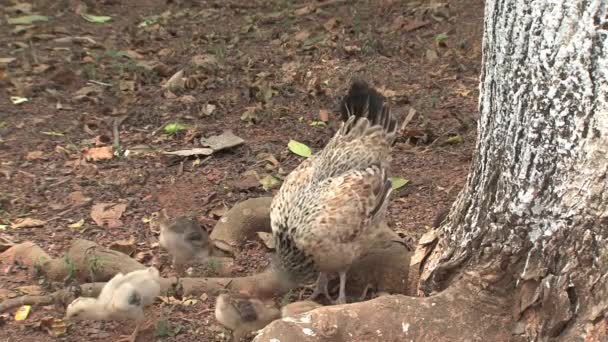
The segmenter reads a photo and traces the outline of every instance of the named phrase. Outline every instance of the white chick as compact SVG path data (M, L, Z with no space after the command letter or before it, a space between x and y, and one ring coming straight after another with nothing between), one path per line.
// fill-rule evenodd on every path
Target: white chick
M243 337L253 331L261 329L274 320L280 317L280 312L276 307L264 304L261 300L244 295L231 294L223 293L218 296L215 309L215 316L218 322L229 329L233 331L232 341L237 342Z
M152 266L148 268L131 272L125 275L119 273L112 278L102 289L100 295L96 298L79 297L72 302L68 307L66 313L66 318L70 320L99 320L103 321L112 320L134 320L136 323L135 329L131 335L123 339L131 342L135 342L138 333L145 318L143 310L147 306L153 303L156 297L160 295L160 275L158 270Z
M181 216L174 219L170 220L165 210L163 210L159 221L160 229L159 243L172 256L173 266L178 274L183 273L184 265L197 259L207 257L211 255L212 248L208 234L194 219L185 216Z

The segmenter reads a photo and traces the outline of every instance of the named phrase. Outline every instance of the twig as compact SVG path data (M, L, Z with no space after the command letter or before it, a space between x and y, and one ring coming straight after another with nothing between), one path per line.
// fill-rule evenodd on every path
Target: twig
M93 84L109 87L113 86L112 85L112 84L99 81L93 80L88 80L88 82Z
M336 5L349 2L347 1L349 0L331 0L320 3L315 3L304 6L294 11L294 14L299 15L297 16L305 15L309 14L320 8Z
M112 126L113 137L114 139L113 147L116 152L120 148L120 144L119 129L120 126L128 116L124 115L119 117L114 118Z

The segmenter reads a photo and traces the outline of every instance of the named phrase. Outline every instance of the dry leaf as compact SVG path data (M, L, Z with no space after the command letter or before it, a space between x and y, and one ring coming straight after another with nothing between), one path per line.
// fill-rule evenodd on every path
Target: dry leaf
M30 153L29 151L26 157L26 160L31 160L42 159L44 154L42 151L31 151Z
M96 203L91 209L91 216L97 225L102 226L106 226L109 228L114 228L121 227L123 224L120 218L126 209L127 205L125 204L103 203Z
M28 218L23 218L25 219L20 219L16 220L14 224L12 226L13 229L22 228L40 227L46 224L46 221L36 219Z
M118 251L130 256L131 256L135 253L136 249L135 244L136 241L134 237L132 237L127 240L117 240L113 242L110 246L110 249Z
M41 319L40 324L41 327L48 332L50 336L55 337L60 337L65 335L67 331L67 326L66 322L61 319L56 318L52 317L46 317Z
M16 290L22 293L29 295L41 295L43 292L42 288L40 286L34 285L30 285L28 286L24 286L16 288Z
M28 316L30 312L31 309L31 305L23 305L25 306L21 306L16 312L14 317L15 321L21 321L25 320Z
M113 158L113 150L112 146L104 146L102 147L96 147L85 149L84 154L85 158L87 161L91 161L108 160Z
M324 122L328 122L329 120L329 111L325 109L320 109L319 112L319 119Z
M258 237L260 238L266 247L272 250L275 249L275 245L273 237L271 233L263 232L257 232Z

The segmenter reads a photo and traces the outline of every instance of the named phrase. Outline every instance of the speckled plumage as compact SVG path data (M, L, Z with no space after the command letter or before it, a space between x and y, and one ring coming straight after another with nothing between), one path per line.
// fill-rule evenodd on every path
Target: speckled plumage
M395 138L396 122L391 116L386 99L361 80L352 85L342 104L348 118L324 149L303 162L287 176L271 205L271 223L276 245L280 268L299 284L312 281L318 273L346 272L351 264L365 252L368 247L376 238L377 227L384 218L388 197L391 191L391 185L386 175L390 160L390 150Z

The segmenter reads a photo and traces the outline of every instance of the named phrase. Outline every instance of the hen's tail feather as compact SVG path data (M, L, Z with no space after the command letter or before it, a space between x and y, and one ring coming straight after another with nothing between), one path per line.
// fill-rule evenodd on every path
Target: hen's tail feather
M341 108L342 120L345 122L341 130L341 134L348 134L359 135L376 126L380 126L387 134L387 138L392 145L396 137L397 122L392 116L387 99L376 90L371 87L364 81L354 81L346 96L342 99ZM364 118L368 120L360 120Z

